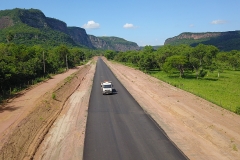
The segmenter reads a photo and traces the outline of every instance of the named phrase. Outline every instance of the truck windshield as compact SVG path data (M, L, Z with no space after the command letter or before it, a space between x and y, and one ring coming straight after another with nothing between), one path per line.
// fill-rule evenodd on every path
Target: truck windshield
M112 86L110 85L103 85L103 88L112 88Z

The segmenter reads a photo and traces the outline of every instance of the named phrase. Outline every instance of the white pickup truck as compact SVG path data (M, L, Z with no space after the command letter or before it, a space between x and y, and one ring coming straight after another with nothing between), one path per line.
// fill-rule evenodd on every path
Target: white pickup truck
M111 81L103 81L105 82L101 82L101 88L103 96L105 94L112 94L113 92L113 86Z

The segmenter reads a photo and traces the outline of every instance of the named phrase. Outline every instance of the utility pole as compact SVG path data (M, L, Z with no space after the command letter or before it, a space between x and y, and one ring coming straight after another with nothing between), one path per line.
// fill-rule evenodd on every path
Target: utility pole
M45 76L45 59L44 50L43 52L43 70Z
M67 54L66 55L66 70L68 70L68 65Z

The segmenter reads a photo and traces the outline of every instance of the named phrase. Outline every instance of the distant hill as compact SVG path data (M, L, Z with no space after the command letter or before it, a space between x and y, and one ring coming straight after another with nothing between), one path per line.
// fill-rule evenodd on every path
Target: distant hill
M131 50L138 50L140 49L137 43L131 42L121 38L117 37L96 37L92 35L89 35L89 37L94 47L101 49L108 50L124 51Z
M150 46L155 50L156 50L164 45L157 45L155 46ZM141 51L143 49L147 46L140 46L141 47L139 47Z
M10 10L4 10L0 11L0 42L6 43L8 40L17 44L24 44L28 45L41 44L52 46L63 44L70 46L80 46L89 48L94 49L110 49L118 51L124 51L138 48L137 43L127 41L123 39L117 37L113 38L112 37L106 38L98 37L87 35L85 29L78 27L68 27L66 23L60 20L52 18L46 17L43 12L37 9L21 9L18 8Z
M169 38L165 41L164 45L168 44L175 45L184 44L188 44L192 46L195 46L199 44L200 43L208 45L213 45L217 47L221 50L223 51L240 50L240 31L230 31L226 32L214 32L196 33L192 33L188 32L182 33L180 35L170 38Z

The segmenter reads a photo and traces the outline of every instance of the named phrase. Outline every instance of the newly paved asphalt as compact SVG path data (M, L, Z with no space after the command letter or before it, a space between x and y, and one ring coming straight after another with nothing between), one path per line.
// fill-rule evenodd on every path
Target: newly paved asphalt
M83 159L86 160L184 160L188 158L167 138L161 129L142 109L139 105L122 85L103 61L103 60L99 58L97 63L90 100L88 114L84 151ZM106 80L112 80L116 92L112 95L102 95L100 87L100 82Z

